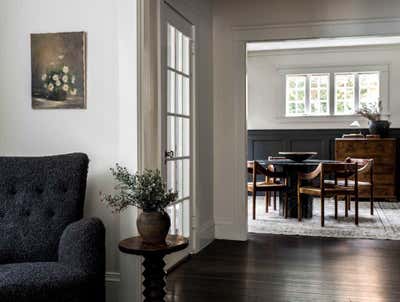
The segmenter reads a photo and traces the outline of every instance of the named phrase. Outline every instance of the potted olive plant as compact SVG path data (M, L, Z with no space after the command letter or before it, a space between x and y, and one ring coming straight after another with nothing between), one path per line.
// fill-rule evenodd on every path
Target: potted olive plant
M365 118L369 120L369 132L372 134L380 135L382 137L387 137L389 132L390 124L391 123L387 120L381 120L382 114L381 115L382 109L382 102L380 101L378 105L379 106L375 106L369 107L363 104L362 107L356 112Z
M169 231L170 225L170 217L164 210L169 204L177 199L177 193L166 189L166 185L163 180L159 170L146 170L142 173L131 174L126 168L117 164L115 168L110 169L112 174L118 183L115 187L117 193L113 194L102 194L102 201L104 202L116 212L121 212L129 206L134 206L142 210L141 214L137 217L137 225L138 231L145 243L154 244L163 243Z

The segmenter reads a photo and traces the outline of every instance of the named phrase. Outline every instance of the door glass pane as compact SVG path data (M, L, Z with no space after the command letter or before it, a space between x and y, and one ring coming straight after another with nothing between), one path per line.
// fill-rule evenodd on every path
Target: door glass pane
M183 77L183 85L182 104L182 114L187 115L191 114L190 113L190 79L186 77Z
M177 30L176 31L176 69L181 72L182 72L183 60L183 36L181 32Z
M168 28L167 32L168 38L167 36L168 42L168 53L167 58L168 62L168 66L172 68L175 68L175 54L176 56L175 49L175 36L176 38L175 28L172 26L168 24Z
M183 76L179 74L177 74L176 79L177 77L176 88L176 113L178 114L182 114L183 104L182 100L183 94Z
M168 89L168 109L167 109L169 113L174 113L175 111L175 107L176 99L175 95L176 91L175 87L176 83L176 79L175 72L171 71L168 71L167 81Z
M172 155L176 155L176 141L175 137L176 133L175 122L175 117L171 116L168 116L167 125L167 151L171 151L175 154Z
M189 159L185 159L184 161L183 159L182 167L183 171L182 172L182 189L183 195L182 193L183 198L189 197L190 195L190 161Z
M190 58L189 60L190 55L189 42L189 38L185 36L183 36L183 73L189 75L190 69Z
M167 188L172 190L175 191L177 190L176 181L176 161L175 161L172 160L167 162Z
M182 156L190 156L190 120L187 118L182 118L182 150Z

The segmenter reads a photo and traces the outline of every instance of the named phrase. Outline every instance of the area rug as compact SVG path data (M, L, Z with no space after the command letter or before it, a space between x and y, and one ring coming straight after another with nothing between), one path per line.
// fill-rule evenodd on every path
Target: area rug
M359 226L354 225L354 201L352 204L352 209L349 213L349 217L344 217L344 202L339 202L338 220L334 219L334 200L327 200L325 206L325 227L321 227L320 222L320 199L314 199L313 210L313 217L310 219L304 219L300 222L295 218L291 218L285 219L279 215L279 210L274 211L270 206L270 213L265 213L265 203L263 197L257 197L257 220L252 220L252 207L251 200L249 197L248 228L248 232L261 233L291 235L348 238L384 239L395 240L400 240L400 203L392 202L374 202L374 217L369 214L369 202L359 202Z

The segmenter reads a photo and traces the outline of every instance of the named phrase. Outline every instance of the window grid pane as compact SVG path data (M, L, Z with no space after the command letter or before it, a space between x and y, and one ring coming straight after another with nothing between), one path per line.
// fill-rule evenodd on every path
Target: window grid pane
M306 84L306 75L295 75L293 76L287 76L287 98L286 96L288 106L287 111L287 115L292 116L301 115L305 114Z
M329 75L323 74L325 75L310 75L309 79L310 99L310 115L325 115L329 114Z
M355 114L355 74L335 74L335 114Z
M379 110L380 87L379 78L379 72L373 73L365 73L359 74L359 102L360 108L366 107L367 108Z

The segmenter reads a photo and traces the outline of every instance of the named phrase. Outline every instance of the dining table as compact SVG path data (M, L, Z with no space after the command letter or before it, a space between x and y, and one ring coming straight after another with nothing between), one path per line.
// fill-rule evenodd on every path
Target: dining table
M339 161L332 160L316 159L309 159L299 162L288 159L271 159L269 160L259 160L259 163L265 167L272 165L279 171L284 172L287 176L287 183L288 187L287 191L288 197L288 217L297 218L298 213L297 208L297 189L298 173L300 172L305 173L313 171L320 163L339 163ZM313 212L313 199L311 196L302 194L300 197L302 202L302 218L312 218ZM284 204L284 199L279 196L279 215L284 216Z

